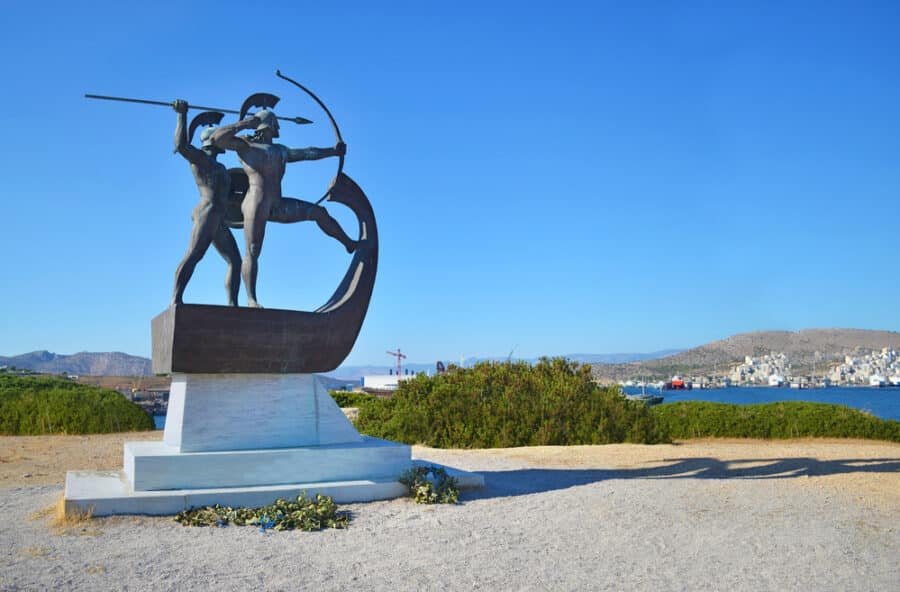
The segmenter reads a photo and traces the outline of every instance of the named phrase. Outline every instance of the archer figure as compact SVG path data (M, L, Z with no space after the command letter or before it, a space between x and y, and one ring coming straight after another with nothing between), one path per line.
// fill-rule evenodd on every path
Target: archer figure
M287 163L308 160L315 160L346 154L346 145L340 141L332 148L313 148L293 149L273 142L273 138L279 138L279 122L271 108L278 99L270 96L274 100L265 108L236 123L219 127L211 136L212 145L236 152L250 183L241 204L245 241L245 249L241 271L248 297L248 307L259 307L256 292L258 262L264 238L266 221L290 223L313 219L325 233L342 243L349 254L357 248L358 243L350 238L324 208L319 205L282 195L281 183ZM253 136L238 136L239 131L255 129Z
M225 205L231 190L231 180L224 165L217 161L217 155L225 152L211 142L215 127L206 127L201 131L202 150L190 145L195 129L200 125L214 125L219 123L224 115L219 112L207 111L198 115L186 127L186 114L189 107L187 101L175 100L173 107L177 114L177 123L175 133L175 150L189 162L201 198L192 213L193 225L189 247L175 274L175 286L171 304L181 304L186 286L192 275L196 265L206 252L211 242L228 264L225 284L228 294L228 305L236 306L240 282L239 270L241 263L240 253L234 238L224 221Z

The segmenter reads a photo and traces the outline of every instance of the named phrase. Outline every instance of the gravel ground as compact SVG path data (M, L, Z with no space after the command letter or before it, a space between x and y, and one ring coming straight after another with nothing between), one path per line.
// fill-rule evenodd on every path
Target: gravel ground
M185 528L168 518L120 517L97 519L60 531L49 526L45 510L58 500L63 488L51 478L63 469L52 461L95 456L104 462L125 435L98 437L64 437L0 440L0 462L8 476L0 481L0 590L188 590L340 590L357 587L367 590L818 590L900 590L900 445L853 441L695 441L669 446L622 445L451 451L416 448L414 455L486 474L486 488L464 494L457 506L418 506L407 500L346 505L354 515L349 529L318 532L262 532L252 527ZM49 484L9 472L28 463L41 466Z

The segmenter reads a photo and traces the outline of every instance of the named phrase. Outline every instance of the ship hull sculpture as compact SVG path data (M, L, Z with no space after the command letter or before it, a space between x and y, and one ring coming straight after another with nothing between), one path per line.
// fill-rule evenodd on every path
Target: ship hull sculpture
M372 206L359 186L346 174L340 172L332 187L329 201L347 206L357 217L359 242L345 275L332 296L320 307L312 312L271 309L189 304L175 304L152 321L153 345L153 372L160 375L176 372L281 373L305 373L326 372L335 369L349 354L360 332L374 287L378 261L378 233ZM231 169L232 182L238 189L235 194L240 195L242 171ZM229 223L235 227L241 222L233 217Z
M122 472L68 472L66 480L65 511L91 511L94 515L125 514L173 514L188 508L208 505L259 506L302 493L332 495L337 502L365 501L398 497L408 492L397 478L412 465L410 446L360 435L335 403L315 373L335 369L349 353L361 329L372 293L378 264L378 233L372 206L360 187L342 171L346 148L331 113L311 91L278 72L278 76L308 93L326 111L338 138L334 148L291 149L271 141L278 136L278 119L271 110L279 98L261 92L250 96L239 112L239 122L202 132L203 149L190 147L195 125L186 126L187 102L171 103L178 114L176 150L189 161L202 199L192 215L194 224L189 247L176 273L172 305L152 321L154 371L172 377L163 441L125 442ZM261 308L256 299L256 271L266 222L290 223L311 220L353 254L348 269L331 298L313 312ZM328 191L315 204L280 195L285 163L338 156L338 171ZM212 243L230 265L226 281L229 306L183 303L182 296L194 268ZM357 216L357 239L351 239L319 204L327 198L348 207ZM236 151L243 168L227 170L215 158L226 149ZM237 278L236 244L230 229L243 228L245 250ZM480 476L453 471L464 487L484 484ZM236 306L239 278L244 281L249 306ZM200 122L219 122L226 109L200 116ZM255 129L253 136L236 136L238 131ZM161 102L124 99L135 103L166 104ZM296 123L309 123L304 118L287 118ZM263 107L253 115L247 115L251 107Z

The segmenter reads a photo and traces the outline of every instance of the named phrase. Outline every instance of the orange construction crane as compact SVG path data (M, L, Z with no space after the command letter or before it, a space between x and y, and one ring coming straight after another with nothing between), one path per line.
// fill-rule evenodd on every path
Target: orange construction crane
M402 359L405 359L407 356L404 354L402 354L399 346L396 352L392 351L385 352L389 355L396 357L397 361L397 376L399 377L401 374L401 367Z

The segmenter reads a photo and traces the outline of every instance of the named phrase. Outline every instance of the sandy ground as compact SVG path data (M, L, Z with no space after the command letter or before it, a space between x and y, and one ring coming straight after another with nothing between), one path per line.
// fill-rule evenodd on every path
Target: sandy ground
M451 451L415 447L414 456L485 473L486 488L463 494L461 505L420 507L405 499L345 506L354 517L345 531L262 533L252 527L184 528L167 518L121 517L98 519L60 531L49 526L46 511L60 498L65 470L120 468L123 440L161 438L159 433L93 436L0 437L0 590L37 589L134 590L296 590L451 590L900 590L900 445L865 441L831 440L757 441L694 441L662 446L623 445Z

